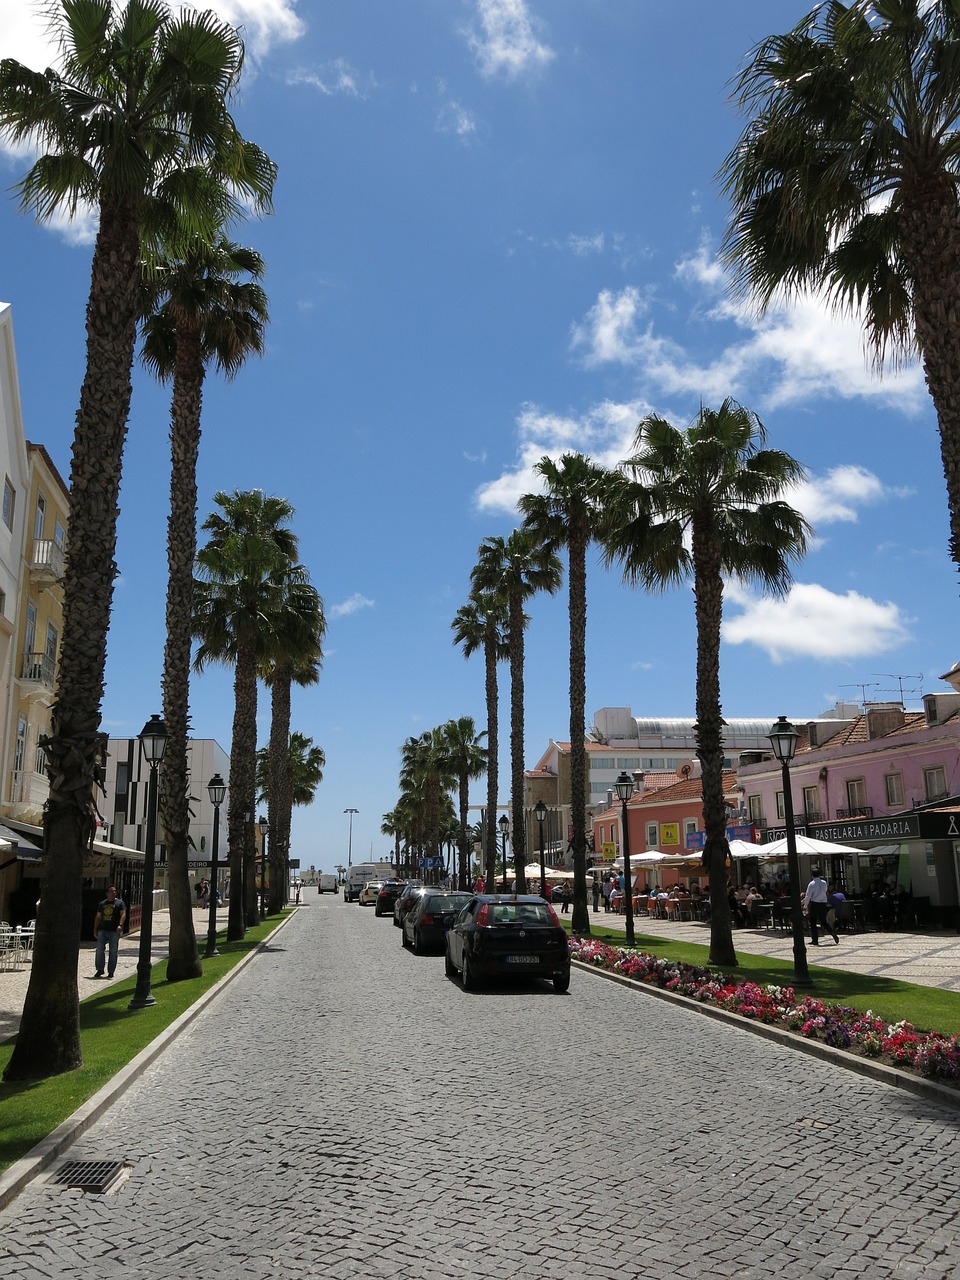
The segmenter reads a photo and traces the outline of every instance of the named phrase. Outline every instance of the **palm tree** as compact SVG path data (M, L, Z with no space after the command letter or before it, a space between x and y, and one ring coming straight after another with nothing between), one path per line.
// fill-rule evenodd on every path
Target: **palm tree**
M591 541L597 536L603 509L603 491L610 474L582 454L564 454L558 462L544 456L534 469L544 482L545 492L521 496L519 504L528 534L546 550L553 552L565 546L568 558L570 748L571 816L574 889L571 929L578 934L590 934L586 879L586 807L587 785L585 733L586 664L585 651L586 623L586 554Z
M457 875L457 883L461 889L468 889L469 847L468 838L469 783L471 779L479 778L487 769L487 750L482 741L486 736L485 731L477 732L473 717L463 716L456 720L452 720L442 727L443 742L449 768L458 780L459 827L458 832L459 865Z
M100 723L106 651L114 582L117 514L135 343L142 242L161 237L172 248L179 236L213 235L242 199L257 209L268 208L276 169L263 152L243 139L226 107L239 82L244 48L237 31L208 12L172 11L160 0L131 0L121 8L109 0L51 1L47 11L59 37L61 64L57 71L35 72L12 59L0 61L0 133L13 142L35 145L41 153L19 184L21 206L42 221L91 203L99 214L86 319L86 368L77 415L71 462L71 536L66 559L58 692L46 751L51 785L45 813L45 859L35 956L17 1043L4 1076L11 1080L55 1074L81 1065L76 967L79 948L82 858L96 821L95 787L102 742Z
M303 688L318 681L326 623L322 599L310 583L302 566L294 566L290 573L274 631L273 649L264 668L264 679L271 692L272 711L270 736L271 780L269 791L270 910L279 911L286 901L289 878L288 866L293 799L289 769L291 690L293 683Z
M498 734L499 730L497 662L508 655L504 638L505 610L503 602L495 593L473 591L468 602L459 609L452 624L455 643L463 648L464 657L468 658L477 652L483 652L485 668L485 693L487 720L487 800L485 814L484 852L486 883L489 890L494 886L497 851Z
M782 595L791 583L790 562L804 554L808 529L805 519L778 496L804 476L803 467L787 453L763 448L766 432L757 416L728 398L717 411L702 407L695 421L683 432L655 415L641 421L636 436L637 453L622 464L621 483L611 486L603 535L607 558L621 561L625 578L649 590L663 591L693 576L697 638L696 708L697 755L701 763L705 842L702 861L712 887L710 962L728 967L737 963L725 890L728 858L723 782L723 731L719 671L724 574Z
M313 744L313 739L295 731L288 734L288 742L282 765L282 785L286 803L293 807L311 804L323 777L326 761L323 749ZM274 784L271 779L278 773L274 757L274 722L272 718L271 725L271 745L257 752L256 771L256 783L259 801L268 803L270 816L270 910L279 910L275 887L280 876L289 876L287 861L289 842L290 816L286 817L287 848L278 852L274 846L274 816L279 809L272 800ZM286 887L282 898L286 902Z
M950 514L950 554L960 566L960 386L954 373L960 338L960 131L956 128L960 112L960 10L949 0L898 0L891 4L831 2L819 5L786 35L768 38L754 50L736 85L740 103L752 117L721 171L734 211L724 247L725 258L736 267L736 285L765 308L777 290L824 289L839 312L862 306L865 330L878 362L918 350L937 414Z
M198 577L195 588L194 635L200 642L193 664L198 673L211 661L233 666L235 704L230 758L228 835L231 888L228 922L228 939L242 938L246 926L259 920L255 879L256 852L253 831L255 800L257 673L273 649L276 630L282 615L292 567L296 561L297 537L285 526L294 510L284 498L266 496L259 490L216 493L214 500L221 511L210 514L202 527L211 537L197 555Z
M558 590L562 581L562 567L555 551L538 543L526 528L513 531L506 540L501 537L489 537L481 544L477 563L471 575L474 588L499 593L507 604L507 636L511 681L511 813L512 845L518 892L526 893L525 867L526 861L524 795L524 633L528 620L523 607L532 596L542 591L552 594Z
M399 877L401 873L401 856L400 851L401 841L405 831L405 827L402 815L399 809L395 808L382 816L381 833L394 839L394 864L396 873Z
M422 784L423 790L423 826L427 857L434 858L440 857L441 832L444 794L449 791L455 780L447 752L442 729L436 728L416 737L408 738L401 749L401 770L400 781L402 790Z
M221 238L215 245L197 239L182 260L158 262L145 276L142 360L160 379L173 381L171 420L171 500L167 539L169 572L166 608L166 637L163 678L163 714L168 736L160 782L160 815L166 843L170 896L170 931L167 979L173 981L199 976L202 972L193 920L188 871L190 808L187 760L194 562L196 553L197 463L199 448L203 383L208 364L214 363L227 378L235 377L249 353L262 354L267 300L258 282L264 272L261 256ZM252 277L248 283L237 279L243 273Z

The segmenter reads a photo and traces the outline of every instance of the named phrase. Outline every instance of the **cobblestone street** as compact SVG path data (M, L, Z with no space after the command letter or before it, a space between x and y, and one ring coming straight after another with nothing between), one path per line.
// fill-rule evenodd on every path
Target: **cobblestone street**
M52 1186L59 1161L0 1214L0 1259L5 1277L151 1277L161 1280L285 1277L524 1280L630 1277L839 1277L947 1279L960 1274L960 1114L586 973L575 971L568 996L540 983L468 994L444 976L442 957L416 957L401 948L399 931L371 911L324 896L302 909L68 1154L78 1160L125 1159L130 1172L115 1190L99 1197Z

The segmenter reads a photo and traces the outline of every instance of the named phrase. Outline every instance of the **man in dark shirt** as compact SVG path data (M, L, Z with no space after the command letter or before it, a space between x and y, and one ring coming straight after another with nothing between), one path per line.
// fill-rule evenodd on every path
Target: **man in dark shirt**
M107 890L107 897L98 905L94 927L94 936L97 945L96 950L95 975L98 979L104 976L105 958L107 961L107 977L113 978L117 963L119 938L126 918L125 904L117 896L116 885L110 885Z

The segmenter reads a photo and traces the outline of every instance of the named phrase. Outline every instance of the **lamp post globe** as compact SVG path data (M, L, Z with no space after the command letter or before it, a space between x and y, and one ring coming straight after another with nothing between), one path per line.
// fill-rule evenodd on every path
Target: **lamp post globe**
M630 864L630 848L628 818L628 801L634 790L633 778L625 771L621 771L614 784L621 804L621 820L624 868L624 887L623 891L625 918L625 939L628 946L635 946L635 936L632 897L632 876Z
M218 868L220 808L222 806L227 790L225 782L218 771L207 784L208 795L214 810L211 850L211 889L208 920L208 930L205 957L211 958L219 954L216 944L217 926Z
M799 731L784 716L780 716L768 734L775 757L781 765L782 775L783 798L787 845L794 961L794 973L793 982L795 986L810 987L814 985L809 973L805 942L801 902L799 861L796 840L790 776L790 764L796 753Z
M154 714L138 736L143 756L149 767L149 780L147 801L146 844L144 855L143 887L136 989L127 1008L136 1009L148 1007L156 1003L151 990L153 903L157 817L157 771L165 753L167 738L166 727L160 715Z

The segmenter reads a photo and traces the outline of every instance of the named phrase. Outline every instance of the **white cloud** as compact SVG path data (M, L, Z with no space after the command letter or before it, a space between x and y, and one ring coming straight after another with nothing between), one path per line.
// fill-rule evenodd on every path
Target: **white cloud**
M741 612L723 622L723 640L731 644L752 644L764 650L775 665L795 658L812 658L824 661L844 660L876 655L891 650L909 639L909 620L893 602L881 603L852 591L840 595L814 583L796 583L785 598L761 597L732 582L725 585L725 605L739 607Z
M331 607L327 612L329 617L333 619L352 615L362 610L374 607L375 602L359 593L356 593L344 601Z
M724 271L702 242L696 251L677 263L674 276L694 294L691 319L703 336L706 326L713 326L723 341L722 326L732 325L743 334L706 361L695 359L683 345L656 332L655 324L646 320L651 308L638 286L630 284L617 293L605 288L572 334L571 349L580 353L587 369L614 362L633 368L645 387L670 395L685 394L711 401L731 396L767 410L825 398L862 399L915 414L927 406L928 397L918 361L877 375L865 350L862 327L856 315L836 315L822 296L804 295L791 301L775 300L763 316L729 299Z
M877 476L862 466L850 464L836 467L823 476L812 476L787 494L785 499L802 512L812 525L840 522L855 523L858 519L858 507L876 504L892 494L901 496L900 491L887 488Z
M287 85L306 85L316 89L325 96L343 95L358 98L365 98L370 90L376 86L375 78L371 75L362 77L341 57L318 68L312 69L300 68L287 73L286 80Z
M554 56L553 50L539 40L536 31L537 24L531 16L524 0L477 0L477 8L481 31L473 30L468 33L468 40L478 59L482 73L491 76L502 72L509 78L515 78L528 71L546 65Z
M476 117L456 102L452 100L443 105L438 114L436 125L437 132L454 134L461 138L467 138L476 132L477 128Z
M637 423L641 417L650 412L650 406L640 402L620 403L605 400L577 418L544 412L534 405L525 405L518 419L519 457L514 469L481 486L474 495L478 511L514 513L519 499L523 494L539 491L540 483L534 472L535 465L546 455L556 459L566 452L582 452L601 465L612 466L632 451Z

